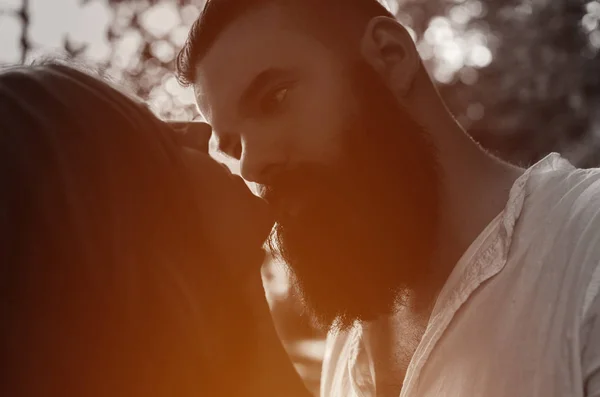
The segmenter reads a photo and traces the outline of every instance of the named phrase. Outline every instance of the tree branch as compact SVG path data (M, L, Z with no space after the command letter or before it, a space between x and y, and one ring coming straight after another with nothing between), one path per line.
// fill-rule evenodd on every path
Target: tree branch
M15 13L21 22L21 35L20 39L21 57L21 64L25 63L28 54L31 48L31 45L28 37L30 25L29 0L22 0L21 8Z

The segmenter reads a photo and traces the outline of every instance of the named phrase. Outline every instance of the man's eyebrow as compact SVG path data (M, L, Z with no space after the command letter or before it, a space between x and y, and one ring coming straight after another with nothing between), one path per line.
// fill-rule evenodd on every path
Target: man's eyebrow
M289 75L289 71L279 68L269 68L256 75L244 90L238 100L238 108L243 112L247 110L252 102L261 92L267 86L273 81ZM216 130L213 130L213 135L217 137L216 151L233 158L231 147L235 144L236 135L230 132L222 131L218 134Z
M276 68L269 68L260 73L254 78L241 95L238 103L241 109L246 108L251 102L270 82L274 80L288 75L289 73L282 69Z

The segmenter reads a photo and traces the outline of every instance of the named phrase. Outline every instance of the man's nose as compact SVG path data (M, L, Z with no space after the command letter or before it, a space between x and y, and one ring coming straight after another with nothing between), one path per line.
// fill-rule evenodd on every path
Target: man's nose
M202 122L169 122L170 127L173 129L176 142L182 146L198 150L204 153L208 153L209 147L209 142L211 135L212 129L209 124Z
M284 157L279 152L263 150L254 151L244 149L240 161L240 171L241 175L246 181L253 182L258 184L267 185L271 184L271 182L284 172L286 166L286 162Z

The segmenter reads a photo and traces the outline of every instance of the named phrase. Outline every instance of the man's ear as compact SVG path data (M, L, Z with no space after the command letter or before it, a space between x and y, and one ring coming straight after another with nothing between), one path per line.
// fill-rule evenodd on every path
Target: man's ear
M408 93L421 65L421 61L413 40L408 31L398 22L392 18L380 16L370 20L366 28L361 41L361 50L364 60L374 68L396 95L404 96Z

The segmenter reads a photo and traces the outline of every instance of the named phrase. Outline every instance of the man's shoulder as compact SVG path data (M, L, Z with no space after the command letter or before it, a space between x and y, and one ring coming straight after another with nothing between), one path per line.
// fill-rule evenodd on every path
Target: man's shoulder
M528 185L525 209L535 213L547 222L563 220L562 229L571 227L580 230L580 223L600 222L598 215L600 211L600 168L585 169L571 168L531 174Z
M562 274L563 293L567 289L578 295L586 295L586 302L597 293L597 289L591 292L590 282L598 277L600 261L600 169L581 169L573 167L569 169L553 170L532 175L523 211L519 220L521 224L518 245L530 266L539 266L542 274ZM530 264L537 261L538 265Z
M552 169L536 173L532 173L527 184L525 201L518 221L520 237L532 244L537 245L538 251L537 255L544 256L548 255L554 257L570 256L597 245L599 249L595 250L600 255L600 168L590 169L571 168ZM600 257L595 258L600 261Z

